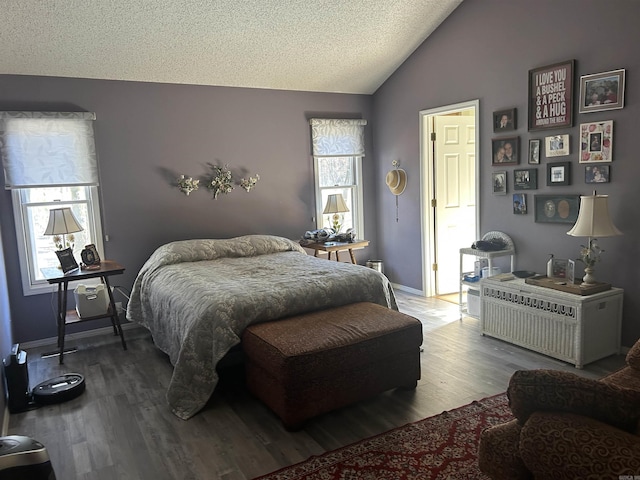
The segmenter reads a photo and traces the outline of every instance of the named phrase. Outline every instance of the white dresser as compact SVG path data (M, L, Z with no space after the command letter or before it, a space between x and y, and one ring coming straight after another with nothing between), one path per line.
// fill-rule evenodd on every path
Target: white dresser
M527 284L521 279L502 281L487 278L480 281L481 305L481 333L571 363L580 368L589 363L613 354L618 354L620 350L621 327L623 300L623 289L616 288L586 296L559 291L549 288Z

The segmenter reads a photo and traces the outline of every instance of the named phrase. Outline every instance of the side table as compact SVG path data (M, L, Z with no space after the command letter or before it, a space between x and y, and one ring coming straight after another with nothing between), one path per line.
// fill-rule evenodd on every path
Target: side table
M100 268L93 270L78 270L64 274L58 268L45 268L41 270L49 284L58 284L56 318L58 330L57 344L59 351L59 363L63 365L64 344L66 324L75 323L103 318L110 318L114 331L114 335L120 336L123 349L127 349L123 332L109 281L110 276L124 273L125 268L116 262L109 260L103 260L100 264ZM76 315L74 311L67 313L67 295L69 282L85 280L92 278L100 278L106 288L109 299L109 305L106 313L82 318ZM67 318L71 312L73 318Z
M355 264L357 263L352 249L363 248L369 245L369 240L355 240L352 242L336 242L314 243L302 245L305 248L314 249L314 257L318 257L318 251L324 251L328 253L328 260L331 260L331 255L334 251L336 255L336 261L339 261L339 252L342 251L348 250L350 255L351 263Z

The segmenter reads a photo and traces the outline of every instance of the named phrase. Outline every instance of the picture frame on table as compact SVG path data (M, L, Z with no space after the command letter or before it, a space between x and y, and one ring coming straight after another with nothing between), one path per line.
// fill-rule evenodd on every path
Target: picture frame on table
M573 116L572 111L574 87L573 83L575 59L562 62L529 70L528 93L528 130L532 131L548 129L554 129L573 126Z
M563 186L570 185L570 162L556 162L552 163L547 163L547 186Z
M529 190L538 188L537 181L537 169L533 168L528 169L518 169L514 170L514 190Z
M495 195L506 195L507 191L507 171L496 171L492 173L492 193Z
M581 148L580 152L579 163L587 163L612 162L613 142L613 120L603 121L580 124L580 140Z
M516 193L518 194L513 194L513 214L527 214L527 207L526 194L520 193Z
M574 284L575 282L575 261L570 259L567 260L566 280L568 284Z
M570 139L568 134L563 134L561 135L556 135L545 137L545 156L549 158L553 157L570 155Z
M493 113L493 117L494 133L516 130L517 126L517 117L516 115L517 111L516 107L511 109L497 111Z
M536 223L552 223L575 224L578 216L580 201L580 195L550 195L534 195L534 219Z
M625 69L620 69L600 73L585 75L580 77L580 90L579 113L587 113L624 108L625 78L626 74Z
M519 162L519 137L515 137L501 138L492 140L492 166L513 165L517 165Z
M560 259L554 258L551 259L552 265L551 264L552 272L552 278L559 279L566 279L567 275L568 263L568 259Z
M602 164L601 165L585 166L585 184L610 183L610 166Z
M529 139L529 151L528 164L540 164L540 139Z
M60 263L62 271L65 274L75 271L79 269L79 267L75 259L71 248L65 248L67 249L57 250L56 253Z

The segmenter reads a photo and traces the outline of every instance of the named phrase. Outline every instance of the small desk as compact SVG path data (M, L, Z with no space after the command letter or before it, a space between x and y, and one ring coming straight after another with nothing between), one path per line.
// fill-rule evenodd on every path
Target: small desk
M44 268L41 270L49 284L58 284L57 299L58 308L56 316L58 331L58 338L57 345L59 349L59 363L63 364L65 329L67 324L80 322L110 317L114 331L114 335L120 336L123 349L127 349L125 340L109 281L109 276L123 273L126 268L114 261L108 260L103 260L100 264L100 268L95 270L78 270L64 274L60 269L54 268ZM75 311L67 312L67 294L69 282L89 279L99 277L105 285L109 299L109 306L107 312L99 315L81 318L77 316ZM72 318L66 318L70 312Z
M318 251L324 251L328 253L328 260L331 260L332 251L336 253L336 261L339 261L339 252L342 251L348 250L350 255L351 263L356 264L356 260L352 250L358 248L363 248L369 245L369 241L365 240L355 240L352 242L336 242L314 243L302 245L305 248L314 249L314 257L318 257Z

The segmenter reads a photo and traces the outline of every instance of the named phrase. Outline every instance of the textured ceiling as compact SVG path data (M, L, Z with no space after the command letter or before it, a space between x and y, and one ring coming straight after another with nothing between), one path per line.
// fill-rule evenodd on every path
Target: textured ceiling
M463 0L0 0L0 73L245 87L309 91L372 94L394 71Z

